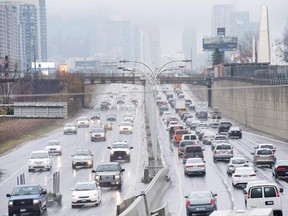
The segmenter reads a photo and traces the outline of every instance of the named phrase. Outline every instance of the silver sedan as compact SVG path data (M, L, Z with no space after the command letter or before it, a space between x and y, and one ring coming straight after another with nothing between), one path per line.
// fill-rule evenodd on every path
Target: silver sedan
M202 158L188 158L184 166L184 173L185 175L192 174L200 174L205 175L206 173L206 168L205 163Z

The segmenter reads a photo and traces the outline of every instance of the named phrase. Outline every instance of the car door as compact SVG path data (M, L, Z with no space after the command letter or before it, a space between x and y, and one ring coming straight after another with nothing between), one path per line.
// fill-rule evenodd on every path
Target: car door
M264 186L263 189L263 193L265 209L266 208L280 209L282 208L280 194L275 186L270 185L268 186Z

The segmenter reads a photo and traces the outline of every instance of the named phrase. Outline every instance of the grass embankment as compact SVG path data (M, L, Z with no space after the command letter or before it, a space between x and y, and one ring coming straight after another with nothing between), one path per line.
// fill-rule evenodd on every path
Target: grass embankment
M27 141L34 139L55 129L62 125L61 120L49 119L11 119L7 120L0 120L0 155L14 148Z

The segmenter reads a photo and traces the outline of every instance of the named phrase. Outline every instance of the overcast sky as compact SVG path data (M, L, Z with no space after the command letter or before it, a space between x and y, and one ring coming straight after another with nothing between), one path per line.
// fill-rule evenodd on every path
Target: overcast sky
M46 3L48 18L52 16L59 16L64 19L70 19L70 17L85 16L85 14L96 13L100 8L108 11L114 16L118 17L129 18L132 22L151 23L157 24L160 30L161 48L163 52L182 51L182 33L184 28L188 25L193 25L197 30L198 37L211 34L211 26L212 4L233 4L236 10L241 11L250 11L250 21L259 21L261 5L268 5L270 32L271 39L282 37L288 14L288 4L287 0L47 0ZM49 33L49 25L48 27L48 35Z

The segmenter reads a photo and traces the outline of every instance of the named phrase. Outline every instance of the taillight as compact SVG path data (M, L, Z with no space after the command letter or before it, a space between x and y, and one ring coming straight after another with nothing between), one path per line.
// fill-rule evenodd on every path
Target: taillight
M216 154L216 150L214 150L213 153Z
M188 199L186 202L186 206L190 206L190 201Z
M205 165L198 165L198 167L205 167Z
M183 155L183 158L187 158L185 157L187 156L185 152Z
M186 168L192 168L194 166L186 166Z
M230 150L230 154L233 154L233 150Z
M255 158L260 158L260 156L255 156Z
M211 199L210 204L213 205L215 204L215 200L213 199Z
M282 171L286 170L285 167L277 167L276 170L278 171Z

